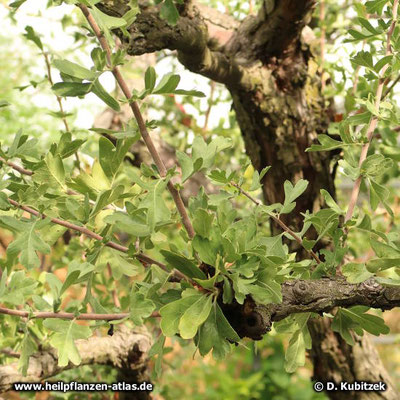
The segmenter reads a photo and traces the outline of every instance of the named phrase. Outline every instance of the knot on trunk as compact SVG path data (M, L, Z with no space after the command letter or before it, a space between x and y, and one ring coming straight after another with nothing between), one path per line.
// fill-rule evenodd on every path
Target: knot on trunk
M231 304L224 304L220 302L221 309L223 310L225 316L234 329L241 338L246 337L255 340L261 340L264 334L265 334L271 330L272 323L271 318L271 312L266 308L255 303L251 296L247 296L243 304L239 304L235 299Z
M295 283L292 290L294 296L298 303L304 303L305 300L308 295L309 297L309 284L305 281L300 280Z

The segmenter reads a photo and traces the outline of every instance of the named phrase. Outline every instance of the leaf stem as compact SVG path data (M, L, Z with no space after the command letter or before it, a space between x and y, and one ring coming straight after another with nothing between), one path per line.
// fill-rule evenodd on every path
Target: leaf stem
M66 130L66 132L70 132L70 129L67 121L62 102L62 98L56 94L55 94L59 107L60 112L62 116L62 120ZM51 86L53 86L53 81L51 71L51 66L50 61L48 55L48 53L43 51L43 54L47 70L47 78ZM75 158L77 163L78 169L80 169L80 161L77 151L75 154Z
M47 70L47 78L51 86L53 86L53 81L51 71L51 66L49 58L47 52L43 52L43 54ZM64 124L65 128L67 132L70 132L69 126L65 116L65 112L64 111L62 102L62 98L56 94L56 98L59 105L59 109L61 114L62 114L62 120Z

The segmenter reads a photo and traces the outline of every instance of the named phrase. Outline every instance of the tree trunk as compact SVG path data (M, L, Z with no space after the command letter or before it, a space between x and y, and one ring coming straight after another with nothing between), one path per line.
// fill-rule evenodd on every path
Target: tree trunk
M266 166L273 166L265 176L263 182L263 190L265 201L269 204L284 201L284 181L297 182L300 178L310 181L306 191L297 201L296 209L290 215L281 215L284 221L296 230L300 230L303 218L299 212L315 211L322 207L320 189L324 188L335 197L334 176L330 169L330 153L305 152L317 135L326 132L329 123L319 90L315 64L312 59L308 62L309 55L305 52L292 61L295 68L285 71L285 77L281 70L282 66L278 65L271 69L266 69L262 65L251 71L252 86L247 86L229 88L233 99L233 105L245 143L246 150L255 168L259 171Z
M335 400L349 399L366 400L395 400L399 398L391 379L380 359L378 354L367 333L362 337L353 334L355 344L352 348L339 335L330 329L330 320L326 318L320 319L312 319L309 323L309 328L312 339L312 348L310 352L310 356L314 367L314 374L313 379L316 381L330 381L339 384L343 381L350 382L358 381L377 382L385 382L388 388L385 392L348 392L332 391L328 393L330 399Z
M293 58L284 60L268 69L262 65L252 70L253 83L247 91L244 87L229 88L233 99L233 104L245 142L246 150L255 168L259 171L270 164L272 167L264 178L263 192L266 203L284 202L283 182L287 180L294 182L304 178L309 181L308 189L297 201L296 209L290 214L283 217L285 223L295 231L301 231L303 218L300 213L307 210L316 211L324 204L319 191L324 188L335 198L334 175L331 152L305 152L317 134L326 133L329 122L328 113L324 106L324 100L320 91L320 82L315 63L303 42L303 48ZM318 381L348 382L361 381L375 382L382 381L387 384L388 390L384 392L349 392L331 391L326 393L332 400L347 399L367 400L382 399L393 400L399 398L392 382L367 334L361 338L355 336L356 345L352 348L337 334L331 330L328 318L314 318L309 321L309 327L312 338L312 349L309 353L314 367L313 380ZM296 242L290 242L291 251L296 250L301 254ZM308 238L315 239L315 232L308 232ZM280 227L272 226L274 233L280 232Z
M139 384L143 382L150 383L150 372L147 365L142 368L138 370L133 369L129 368L124 368L118 369L117 382L123 382L133 384ZM150 400L153 398L151 392L145 391L128 391L124 392L120 391L118 399L121 400Z

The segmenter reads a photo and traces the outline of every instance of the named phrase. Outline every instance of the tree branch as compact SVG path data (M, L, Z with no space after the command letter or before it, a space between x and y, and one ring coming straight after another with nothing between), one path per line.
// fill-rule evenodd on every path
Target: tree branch
M7 164L9 166L20 173L26 175L31 176L33 175L33 171L25 169L17 164L10 161L5 160L3 157L0 157L0 162Z
M127 368L135 371L139 371L146 368L147 356L152 341L150 336L146 331L137 332L130 330L124 326L120 326L113 336L99 337L94 336L86 340L77 340L76 343L82 361L80 365L92 365L96 364L109 365L119 369ZM13 384L19 382L40 382L59 373L77 367L70 362L66 367L59 367L56 349L46 349L38 352L30 357L27 376L23 376L18 370L18 363L13 363L9 365L0 366L0 393L13 389Z
M264 63L269 64L273 58L291 58L292 54L299 50L301 32L311 16L310 11L317 1L313 0L264 0L257 16L250 15L243 21L235 34L227 45L229 54L234 54L236 59L244 60L240 62L250 64L255 61L260 60Z
M207 77L215 81L232 86L240 83L243 72L223 51L223 46L232 35L232 30L238 26L238 22L231 17L205 6L201 6L191 2L187 2L188 4L182 7L180 18L175 26L170 25L159 16L159 7L141 7L141 12L128 30L131 34L128 42L125 36L120 35L120 39L126 46L127 54L132 55L140 55L165 49L178 50L178 60L189 70ZM121 5L121 1L113 0L98 5L104 12L120 16L126 11L126 5Z
M392 287L380 285L373 277L359 284L351 284L341 277L328 277L315 280L294 280L281 283L282 297L282 303L264 305L254 303L251 297L247 297L245 306L236 303L226 304L220 304L225 314L234 328L241 337L248 337L255 340L261 339L263 335L270 331L273 322L279 321L293 314L312 312L319 313L327 312L336 307L366 306L372 308L387 310L400 306L400 287ZM20 310L14 310L0 307L0 314L4 314L24 318L31 316L33 318L51 318L89 320L119 320L128 317L128 313L105 314L85 313L77 316L73 313L59 312L31 312ZM159 317L159 312L154 312L151 317Z
M95 320L102 321L109 321L120 320L126 318L131 314L127 313L102 314L90 313L84 313L77 315L75 313L61 312L32 312L20 310L16 310L10 309L4 307L0 307L0 314L9 315L24 318L46 319L50 318L61 319L73 320L74 319L78 320L95 321Z
M137 102L131 100L132 94L117 65L111 68L111 69L117 83L125 96L129 102L129 105L133 113L138 125L140 133L160 173L161 177L164 177L168 174L166 168L152 140L147 128L138 104ZM175 203L177 209L181 217L184 226L191 240L194 236L195 232L179 192L171 181L168 181L167 187ZM107 42L98 25L88 9L85 5L79 4L78 6L81 10L93 31L100 44L101 48L105 51L108 66L111 67L111 51Z
M400 306L400 288L384 286L378 283L375 279L371 278L362 283L355 284L349 283L342 277L337 277L333 278L323 278L316 280L296 280L284 282L281 286L283 299L281 304L255 305L249 308L251 314L246 314L244 309L241 320L236 322L240 327L232 326L251 335L244 335L255 339L259 339L270 330L273 322L279 321L293 314L310 312L317 313L327 312L331 310L335 307L348 307L360 305L378 309L386 310Z
M264 0L257 16L251 15L246 18L240 23L229 16L205 6L198 5L194 2L187 2L180 10L180 18L175 26L168 25L166 21L160 18L158 7L143 6L135 21L128 29L131 35L128 40L120 34L121 41L125 43L128 54L136 55L168 49L178 51L178 59L187 69L233 88L245 84L247 75L246 67L260 60L266 64L270 64L273 59L289 57L300 49L300 35L310 16L310 12L315 4L316 0ZM122 16L127 10L127 2L119 0L102 1L99 6L104 12L114 15Z
M76 225L66 221L56 218L50 218L51 222L67 228L73 230L78 231L95 240L103 241L103 237L85 227ZM170 272L166 266L166 265L149 257L141 253L139 253L134 255L138 260L147 264L153 264L158 266L164 270ZM8 200L12 205L21 209L39 218L45 219L47 215L42 214L35 210L30 207L22 205L15 201L9 198ZM127 247L111 241L107 241L105 245L114 249L122 252L127 253L129 249ZM176 270L175 274L178 278L182 279L186 279L183 274Z
M349 307L359 305L385 310L391 309L400 305L400 288L380 285L373 277L359 284L348 283L344 278L322 278L318 280L301 280L285 282L282 286L283 296L282 304L271 306L273 321L279 321L294 313L312 312L321 313L330 310L335 307Z

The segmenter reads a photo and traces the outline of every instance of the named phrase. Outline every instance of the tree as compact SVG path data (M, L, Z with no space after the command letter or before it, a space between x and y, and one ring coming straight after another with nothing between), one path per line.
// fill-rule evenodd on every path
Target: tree
M314 381L385 381L386 392L346 392L346 399L397 399L396 390L364 331L376 335L389 332L382 319L368 309L392 309L400 304L397 273L400 250L388 181L398 176L396 138L392 129L398 122L397 109L390 99L397 80L399 41L397 22L398 0L376 0L353 4L359 28L349 30L346 40L363 43L364 48L354 53L353 87L347 91L345 116L336 113L332 95L345 94L347 87L333 84L335 68L324 63L325 41L333 28L325 20L325 2L318 4L322 23L318 28L322 47L313 50L312 18L315 0L261 1L257 12L241 20L196 2L166 0L157 2L68 0L82 11L90 36L98 43L91 53L92 66L83 66L69 60L54 59L51 65L60 71L62 82L53 83L49 58L32 26L26 28L26 37L37 45L47 61L47 75L60 106L59 116L64 122L65 133L43 154L38 154L29 137L20 131L9 148L0 150L5 181L1 195L1 226L16 235L7 248L0 287L1 315L9 327L6 335L22 331L11 347L20 347L20 363L0 369L1 388L8 389L15 380L38 380L78 364L104 363L119 369L119 379L134 382L146 379L145 356L156 357L155 370L160 371L166 336L194 341L200 354L222 359L241 338L260 339L272 329L292 334L285 356L289 372L303 364L306 349L314 365ZM144 74L145 89L132 91L120 70L128 57L165 50L173 50L183 67L223 85L231 95L233 108L251 164L229 169L218 162L221 152L235 152L228 137L214 135L206 140L200 133L175 151L176 162L167 168L161 145L154 145L155 130L163 121L145 120L143 107L154 95L202 97L201 91L178 89L179 75L171 73L159 78L151 65ZM62 97L83 97L92 92L117 113L127 102L134 118L118 130L99 128L98 153L90 171L83 169L79 158L83 141L73 137L62 104ZM59 245L66 256L68 275L61 281L51 270L41 273L39 255L57 251ZM336 199L335 178L338 164L342 174L354 183L347 203ZM122 328L110 337L95 338L92 331L128 320L136 327L130 332ZM98 78L106 71L111 71L125 99L107 93ZM152 157L152 163L138 163L129 156L140 138ZM367 239L376 256L366 262L357 261L357 240ZM72 287L86 286L85 296L63 310L63 299ZM201 187L197 192L183 197L183 186L191 184L195 175ZM376 222L378 205L391 219L387 227ZM356 205L361 191L368 191L370 209ZM158 333L154 345L143 327L144 323ZM43 349L36 343L48 337L53 350ZM218 188L211 195L202 188L210 181ZM342 391L329 391L328 398L343 399ZM246 199L246 210L233 207ZM25 1L15 1L10 7L18 8ZM257 198L257 189L262 191L264 203ZM113 34L120 38L116 47ZM51 1L53 7L63 1ZM98 321L82 325L80 321Z

